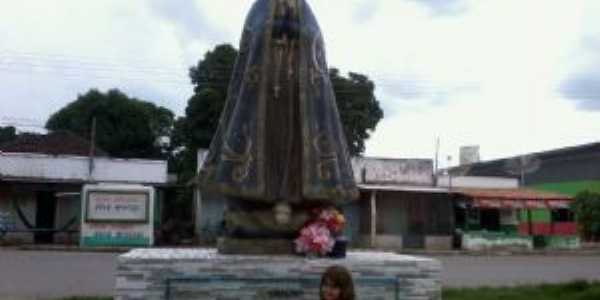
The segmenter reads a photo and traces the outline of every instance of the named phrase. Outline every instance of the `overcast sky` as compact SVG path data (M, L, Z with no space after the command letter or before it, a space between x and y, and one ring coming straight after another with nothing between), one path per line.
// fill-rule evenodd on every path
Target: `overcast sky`
M363 73L375 80L377 96L386 114L367 144L367 155L384 157L429 158L434 157L436 136L441 138L441 166L445 165L448 154L456 164L460 145L480 145L483 160L592 142L600 141L600 0L309 0L321 26L325 39L329 65L343 70ZM0 124L43 125L49 115L91 88L103 90L118 88L130 95L162 105L181 115L192 92L186 71L218 43L231 43L237 47L244 19L252 0L20 0L3 2L0 12Z

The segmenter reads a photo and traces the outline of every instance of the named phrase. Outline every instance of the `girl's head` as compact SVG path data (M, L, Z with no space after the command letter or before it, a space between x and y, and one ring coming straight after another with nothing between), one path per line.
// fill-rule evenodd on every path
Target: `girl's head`
M354 286L351 274L347 269L341 266L334 266L327 268L321 279L320 288L320 296L321 300L354 300L355 298Z

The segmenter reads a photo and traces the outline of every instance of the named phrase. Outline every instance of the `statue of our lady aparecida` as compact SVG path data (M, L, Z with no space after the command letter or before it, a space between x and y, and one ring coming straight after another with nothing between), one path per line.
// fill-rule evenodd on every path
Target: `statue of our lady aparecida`
M199 178L201 188L223 194L228 201L225 216L225 238L230 240L253 240L280 239L290 241L306 220L306 211L322 206L343 204L356 198L358 193L355 183L346 142L328 72L322 35L316 19L306 0L256 0L247 17L240 44L240 49L229 86L226 104ZM223 252L245 252L233 244Z

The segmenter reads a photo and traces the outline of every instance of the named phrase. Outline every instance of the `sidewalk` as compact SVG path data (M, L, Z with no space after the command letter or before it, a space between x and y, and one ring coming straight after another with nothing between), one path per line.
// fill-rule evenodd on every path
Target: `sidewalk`
M478 251L456 250L429 250L409 249L405 249L397 253L402 254L424 256L600 256L600 249L585 249L567 250L545 249L523 250L518 249L512 250L486 250Z
M595 246L574 250L537 249L532 250L512 249L476 251L456 250L432 250L410 249L403 249L399 251L381 249L381 251L394 252L399 254L421 256L600 256L600 247ZM77 245L21 245L19 246L0 246L0 251L4 249L30 251L49 251L72 252L121 253L125 253L134 248L124 247L109 247L87 248L82 248ZM184 249L195 248L211 248L204 246L187 246L183 247L172 246L156 247L157 248L180 248ZM349 249L349 251L360 251L367 250L372 251L378 249L364 249Z
M124 247L104 247L86 248L82 248L77 245L18 245L20 246L0 247L0 249L20 250L25 251L43 251L66 252L81 252L104 253L125 253L134 248Z

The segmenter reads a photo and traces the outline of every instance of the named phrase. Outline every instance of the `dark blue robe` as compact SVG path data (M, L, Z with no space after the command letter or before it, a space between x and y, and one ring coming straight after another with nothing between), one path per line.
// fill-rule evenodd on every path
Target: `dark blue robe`
M199 177L201 187L218 192L230 197L272 203L283 201L295 204L320 202L338 204L353 200L358 194L355 183L346 142L328 72L322 35L316 19L305 0L257 0L248 15L240 44L240 51L230 83L227 100L217 131L210 146L209 153Z

